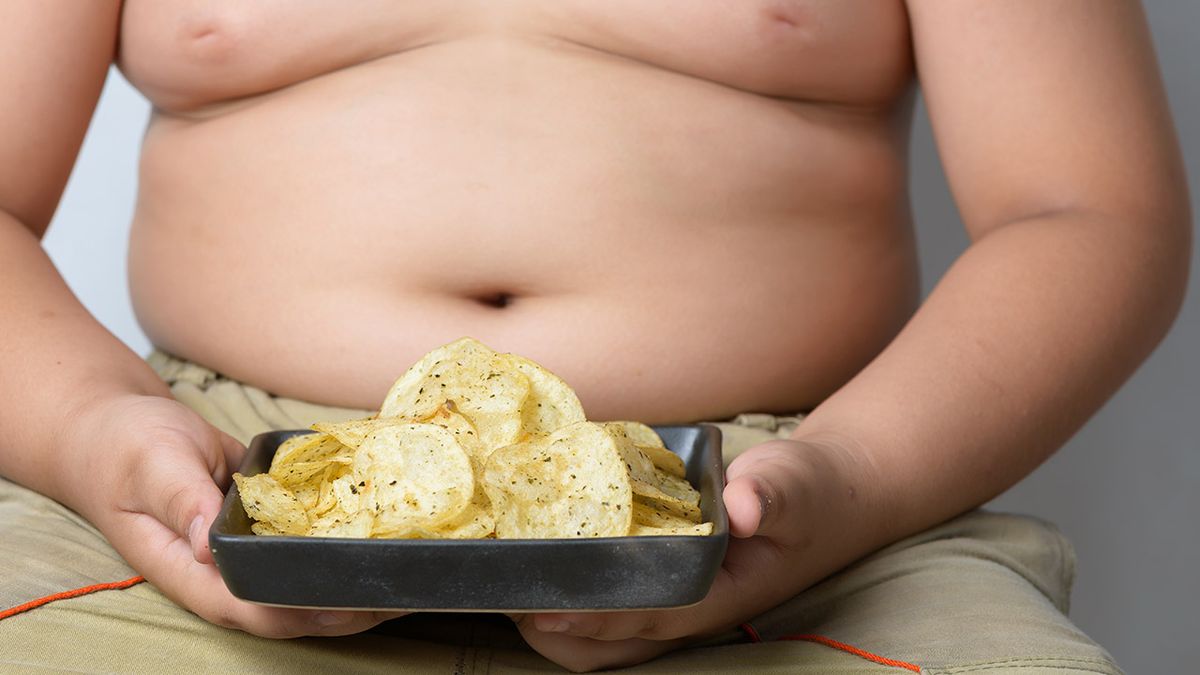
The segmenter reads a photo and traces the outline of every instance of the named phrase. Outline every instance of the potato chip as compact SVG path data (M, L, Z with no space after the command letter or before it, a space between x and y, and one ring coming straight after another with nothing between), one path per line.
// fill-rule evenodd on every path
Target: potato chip
M603 428L613 438L626 465L634 493L640 495L658 500L669 500L692 506L699 505L700 494L684 479L659 471L643 450L634 444L621 425L606 424Z
M285 461L298 447L319 439L319 434L305 433L292 436L280 443L275 452L274 458L280 461Z
M651 460L655 467L666 473L683 479L686 474L685 466L682 458L666 448L662 440L652 428L642 423L629 421L605 422L606 427L624 434Z
M482 362L488 364L497 353L473 338L465 337L429 352L410 368L392 385L380 409L380 417L411 417L426 418L449 397L441 396L442 391L448 384L433 382L435 386L427 390L420 385L428 380L439 380L444 374L454 379L456 370Z
M422 422L439 426L450 432L472 460L473 465L481 467L487 456L493 448L488 448L481 439L473 423L457 411L456 407L452 401L448 401L436 410L434 414Z
M277 450L272 460L271 467L269 473L278 479L283 473L284 467L290 464L306 462L342 461L351 459L353 451L345 446L335 438L317 433L294 437L284 442Z
M285 534L277 530L269 524L260 522L253 522L251 525L251 531L258 536L281 536Z
M548 435L563 427L586 420L583 408L576 394L563 380L529 359L513 354L500 354L500 361L525 376L530 384L530 394L524 403L522 411L522 424L524 432L531 435Z
M456 441L463 447L471 461L475 485L470 506L453 521L433 532L421 535L430 538L467 538L488 536L494 532L494 521L491 511L491 503L484 490L482 482L482 473L490 450L481 442L473 424L463 416L455 411L452 402L446 402L427 423L442 427L454 435Z
M304 434L287 439L276 451L269 474L293 494L304 509L312 518L321 513L312 513L319 503L322 483L330 467L335 465L348 466L352 460L351 450L335 439L321 434Z
M312 536L346 538L368 538L372 530L374 518L369 511L359 511L355 513L347 513L338 509L334 509L312 522L308 535Z
M682 516L677 513L667 509L661 509L653 502L642 501L635 496L632 507L633 511L632 523L638 525L659 528L682 528L694 525L699 521L698 513L696 519Z
M338 479L351 480L345 477L349 475L351 470L350 466L338 464L329 464L317 487L317 498L313 506L307 508L312 518L320 516L340 505L339 496L351 494L348 489L335 490L335 484L338 484ZM356 509L360 506L356 500L351 506ZM308 483L304 488L305 494L312 483ZM301 492L296 491L298 499Z
M466 508L474 492L474 479L469 458L452 433L439 426L430 424L404 424L381 428L373 433L360 447L354 461L351 490L361 495L362 506L374 514L373 535L402 537L419 530L432 530L454 519Z
M653 429L635 421L588 423L578 398L565 382L526 357L497 353L473 339L464 338L428 353L393 385L378 415L361 419L313 424L314 433L295 436L279 445L268 473L248 478L236 475L245 510L254 520L252 531L263 536L303 534L322 537L463 538L566 538L606 536L703 535L711 533L712 523L700 524L699 493L686 482L683 460L668 449Z
M493 505L497 536L503 538L566 538L620 536L628 533L632 515L632 494L623 461L612 437L599 424L580 422L563 428L546 437L535 437L531 440L497 449L489 458L484 473L484 488Z
M635 524L631 529L630 536L707 536L712 534L713 528L713 522L706 522L699 524L689 524L685 526L677 527L657 527Z
M682 458L678 455L668 449L659 447L638 445L637 447L648 457L657 468L667 474L684 480L686 476L686 468Z
M320 496L320 489L321 483L319 479L288 488L311 518L316 515L315 510L319 502Z
M488 537L494 534L495 528L495 522L490 509L490 501L484 496L484 506L473 501L457 516L452 520L436 529L423 531L416 533L420 538L441 539L475 539Z
M331 467L325 479L326 483L322 487L321 497L314 512L321 515L334 510L339 510L346 514L352 514L364 508L363 501L363 491L358 484L362 481L353 474L352 468L346 467Z
M356 450L372 432L382 427L412 421L401 418L390 418L368 417L370 418L357 419L340 422L319 422L312 425L312 429L328 436L334 437L344 446Z
M309 517L295 496L268 474L259 474L247 477L235 472L233 479L237 486L244 509L252 519L268 525L281 533L297 535L306 534L309 527Z
M421 420L429 419L447 400L453 401L456 410L470 420L477 430L487 451L519 441L522 431L522 407L530 392L529 379L507 366L497 353L473 339L464 338L431 352L404 374L389 391L380 412L381 417L402 417Z
M661 472L657 472L655 486L663 492L680 501L696 507L700 502L700 493L694 488L684 479Z
M609 429L617 428L636 445L644 447L651 447L666 448L660 436L649 426L639 422L631 421L613 421L603 423Z
M699 522L700 514L698 506L682 500L664 492L656 486L637 479L631 479L631 487L635 497L643 502L690 519L694 522Z
M333 460L315 461L286 462L277 467L275 473L271 474L281 485L291 490L311 482L319 483L320 479L324 476L328 467L334 463L346 465L351 464L351 457L339 457Z
M669 497L659 491L659 498L638 494L634 495L634 507L640 504L659 513L669 515L688 520L693 523L699 523L701 519L701 512L698 506L694 506Z

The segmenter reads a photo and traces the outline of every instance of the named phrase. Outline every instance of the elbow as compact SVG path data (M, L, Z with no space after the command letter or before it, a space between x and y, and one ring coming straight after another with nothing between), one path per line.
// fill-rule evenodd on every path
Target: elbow
M1170 251L1164 262L1164 280L1170 308L1169 322L1173 322L1182 307L1188 286L1193 258L1194 216L1185 182L1176 196L1174 207L1165 216L1165 237L1169 243Z
M1146 299L1144 303L1144 317L1149 325L1154 327L1152 344L1156 345L1167 333L1182 310L1190 280L1193 254L1193 216L1186 190L1180 196L1176 205L1153 214L1147 214L1148 220L1155 225L1149 232L1143 248L1145 252L1140 265Z

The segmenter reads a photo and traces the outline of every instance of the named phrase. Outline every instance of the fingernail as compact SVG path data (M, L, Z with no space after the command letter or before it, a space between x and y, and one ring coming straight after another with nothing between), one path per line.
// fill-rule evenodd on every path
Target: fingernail
M329 627L346 623L350 620L350 617L329 612L322 612L315 615L313 618L314 623L321 627Z
M188 538L190 543L195 543L201 535L201 531L203 520L203 516L197 515L191 523L188 529Z
M570 628L570 624L568 621L561 619L551 621L543 621L538 623L538 628L543 632L567 632Z
M770 511L772 504L770 496L764 492L760 492L758 495L760 506L760 513L763 519L766 518Z

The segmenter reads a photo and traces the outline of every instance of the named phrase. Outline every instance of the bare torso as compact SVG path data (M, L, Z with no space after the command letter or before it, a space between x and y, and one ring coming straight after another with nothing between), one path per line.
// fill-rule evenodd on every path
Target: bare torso
M553 2L264 2L255 4L126 0L119 63L126 75L157 107L146 137L130 260L131 285L137 314L155 344L278 394L356 407L376 407L393 378L426 350L464 335L534 358L568 379L594 418L634 417L655 422L721 417L745 410L782 411L810 408L869 361L912 313L918 293L904 170L912 70L906 12L898 0L617 3Z

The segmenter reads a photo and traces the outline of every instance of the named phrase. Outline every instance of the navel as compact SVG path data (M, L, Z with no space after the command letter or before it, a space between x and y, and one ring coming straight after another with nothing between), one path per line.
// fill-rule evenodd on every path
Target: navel
M509 307L516 298L512 293L504 292L497 292L476 296L474 299L480 304L484 306L496 309L503 309Z

